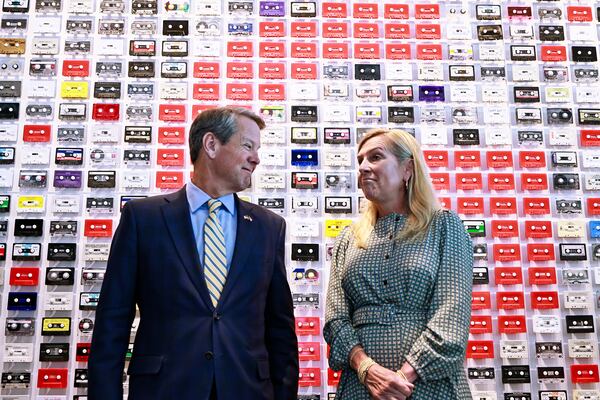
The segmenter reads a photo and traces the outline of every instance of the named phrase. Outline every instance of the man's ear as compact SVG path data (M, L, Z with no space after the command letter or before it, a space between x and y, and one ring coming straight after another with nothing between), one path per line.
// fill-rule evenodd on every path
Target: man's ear
M220 147L220 143L217 137L211 132L207 132L203 137L202 141L202 145L203 149L207 156L211 159L215 158L216 155Z

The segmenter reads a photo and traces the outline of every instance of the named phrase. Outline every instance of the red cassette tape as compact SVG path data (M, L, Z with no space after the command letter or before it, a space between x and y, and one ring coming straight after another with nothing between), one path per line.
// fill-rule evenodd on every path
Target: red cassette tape
M209 79L218 79L220 76L220 63L216 62L208 62L200 61L198 62L194 62L193 67L193 74L194 78Z
M416 54L418 60L442 60L443 57L442 46L441 44L416 44Z
M415 19L440 19L440 9L438 4L415 4Z
M184 104L159 104L159 115L158 117L160 121L171 122L186 122L186 109Z
M296 21L292 21L290 29L290 36L300 38L315 38L317 35L317 23L314 21L301 21L303 22Z
M322 5L322 14L321 12L323 18L344 18L348 17L348 10L347 3L343 2L337 3L339 2L323 2Z
M521 168L546 168L546 159L544 151L519 151L519 163Z
M505 190L514 191L515 189L515 179L514 174L510 173L488 173L488 186L489 190L500 191L507 191Z
M536 261L534 262L543 261L555 261L555 254L554 247L553 243L528 243L527 246L527 257L528 261Z
M241 41L239 42L227 42L227 57L233 57L248 58L254 56L254 47L253 42L249 41ZM262 55L261 55L261 57L267 57Z
M548 181L546 173L522 173L521 176L521 189L524 191L537 191L548 190Z
M23 127L23 142L51 142L51 133L52 125L26 124Z
M492 220L491 223L492 238L519 238L519 228L517 220Z
M112 227L113 223L112 219L86 219L84 222L84 237L112 237Z
M486 154L486 159L488 168L494 168L498 169L505 168L513 168L513 156L511 151L488 151Z
M589 216L593 216L600 215L600 197L593 198L591 197L587 198L586 202L587 206L587 215Z
M184 179L184 175L182 171L157 171L156 176L156 187L160 189L179 189L185 184Z
M346 22L322 22L322 38L349 38L349 24Z
M120 118L120 104L116 103L94 103L92 107L92 119L99 121L118 121Z
M554 267L529 267L528 272L529 285L553 285L557 283L556 271Z
M519 244L511 243L497 243L493 245L494 260L497 262L516 262L521 260L521 253Z
M553 234L552 229L552 225L551 221L527 220L529 221L525 221L525 237L535 239L548 238L552 238Z
M215 108L218 106L214 105L197 104L192 106L192 110L191 115L192 121L198 115L202 112L206 110Z
M354 59L381 59L381 47L380 43L354 43Z
M441 29L440 24L436 24L416 23L415 30L416 38L420 40L441 40Z
M522 201L524 213L526 215L550 215L550 202L548 198L543 198L523 197Z
M291 63L291 75L292 79L296 79L303 80L305 79L310 80L316 80L318 75L318 63Z
M259 84L258 88L259 92L259 100L270 101L285 101L285 85L282 83L278 84Z
M405 23L386 23L384 26L384 34L386 39L410 39L410 28L409 24Z
M322 44L322 57L326 59L348 59L350 51L349 50L349 43L345 42L326 42Z
M81 342L76 344L76 361L79 362L88 362L91 347L91 343L83 343Z
M456 150L454 153L455 168L481 168L481 156L479 151L474 151Z
M599 377L599 369L598 365L594 364L571 364L570 367L571 376L571 380L573 384L585 384L596 383L600 382Z
M489 201L490 207L490 213L493 215L516 215L517 213L516 197L490 197Z
M261 21L259 24L259 37L285 37L286 32L285 29L285 23L282 21Z
M593 20L592 8L588 6L567 6L567 19L571 22L592 22Z
M89 60L64 60L62 68L62 75L66 77L88 77L90 74L89 64L90 66Z
M320 319L317 317L295 317L295 331L297 336L320 336Z
M328 368L328 386L332 386L336 387L339 384L342 372L340 371L335 371L330 368Z
M482 190L483 187L482 182L482 173L456 173L456 189L465 191L478 190Z
M380 36L379 24L375 23L364 23L356 22L353 27L353 32L354 38L363 39L378 39Z
M567 61L567 51L565 46L555 45L542 45L540 49L540 56L542 61L547 62L558 62Z
M558 291L533 291L530 293L531 301L531 309L559 309Z
M185 134L185 127L162 126L158 128L158 143L163 144L184 144L186 135Z
M409 19L409 8L408 4L399 4L393 3L395 4L384 3L384 19Z
M299 361L320 361L321 357L320 352L320 342L298 342Z
M313 58L317 58L317 42L291 42L291 58L307 58L311 59Z
M353 3L353 17L356 19L377 19L379 14L379 9L377 3Z
M429 168L437 168L439 167L444 168L448 168L449 164L448 159L448 150L423 150L424 159L426 163Z
M409 60L412 58L412 54L410 44L406 43L387 43L385 46L385 58L392 60Z
M193 98L197 100L212 101L219 100L220 94L220 87L219 83L195 83L193 86Z
M37 372L37 387L41 389L62 389L67 387L68 381L68 368L39 368Z
M445 209L451 209L452 204L451 199L450 197L438 197L438 201L441 207Z
M226 97L228 100L241 101L249 101L253 100L254 94L253 89L253 85L250 83L226 83Z
M12 267L10 270L9 284L13 286L37 286L39 281L39 268L35 267Z
M484 291L472 291L472 302L471 306L472 310L491 309L491 297L490 292Z
M466 354L466 358L473 359L494 359L494 344L493 340L469 340L467 344Z
M494 270L495 281L496 285L519 285L523 283L523 276L521 267L507 267L497 266Z
M285 63L281 62L275 62L271 63L264 62L260 63L258 68L259 72L259 79L285 79L286 72Z
M184 154L184 149L159 148L157 151L157 164L161 166L168 166L183 167L185 163Z
M532 10L530 6L509 6L507 7L508 15L509 19L519 19L524 18L528 19L532 17Z
M468 215L480 215L484 214L484 201L483 197L473 197L457 197L457 209L459 214Z
M489 315L472 315L470 325L470 334L485 334L492 333L492 317Z
M449 173L431 173L430 171L430 176L432 184L435 190L450 190L450 177Z
M600 147L600 130L580 130L580 141L582 147Z
M497 310L513 310L517 309L521 310L525 308L524 293L516 291L504 292L497 292L496 294Z
M285 42L259 42L259 56L263 58L286 58L286 49Z
M527 331L526 319L524 315L498 315L498 329L499 333L504 334L515 334L526 333Z
M299 387L321 387L321 372L319 368L300 368L298 381Z
M254 79L254 66L252 62L228 62L227 65L227 69L226 74L227 78L236 79Z

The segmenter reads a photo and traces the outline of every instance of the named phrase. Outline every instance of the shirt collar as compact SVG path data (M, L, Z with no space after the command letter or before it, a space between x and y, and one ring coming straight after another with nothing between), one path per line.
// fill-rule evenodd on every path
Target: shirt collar
M212 198L198 187L194 183L190 181L186 186L186 195L190 209L191 213L194 214L202 207ZM226 211L233 215L234 215L235 205L235 201L233 193L228 194L218 198L223 205Z

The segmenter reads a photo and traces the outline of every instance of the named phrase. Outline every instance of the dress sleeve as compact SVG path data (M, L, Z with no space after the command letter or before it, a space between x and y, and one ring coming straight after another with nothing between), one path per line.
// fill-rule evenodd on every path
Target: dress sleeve
M346 252L348 248L351 233L349 228L345 228L340 235L334 246L332 258L329 282L326 299L326 307L325 324L323 330L323 335L326 342L330 345L329 366L334 370L350 369L348 356L352 348L360 344L358 337L352 325L351 317L353 310L352 304L343 289L341 284L344 268Z
M434 229L439 229L441 239L439 261L439 268L429 311L428 322L423 332L415 342L406 358L407 362L413 367L423 381L437 380L455 375L458 370L463 368L469 331L471 312L472 274L473 261L472 242L461 221L455 213L443 211L436 218Z

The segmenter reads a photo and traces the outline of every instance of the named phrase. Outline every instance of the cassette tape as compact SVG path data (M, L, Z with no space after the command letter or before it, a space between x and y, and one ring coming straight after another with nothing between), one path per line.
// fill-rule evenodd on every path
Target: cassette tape
M564 103L572 101L572 93L570 87L546 87L545 89L546 103ZM584 90L576 92L578 93L578 97L582 97L584 93ZM584 100L580 102L585 102Z
M39 360L42 362L65 362L69 360L69 343L41 343L40 346ZM65 372L63 376L66 376L66 369ZM40 374L41 371L37 373ZM40 378L43 379L41 375Z
M335 197L329 196L325 196L325 209L324 207L325 213L332 214L345 214L352 213L352 197L348 196L339 196Z
M502 16L501 15L501 9L499 5L476 5L475 11L477 20L501 20Z
M97 308L100 295L100 292L82 292L80 294L79 309L87 311L94 310Z
M35 311L37 306L37 293L33 292L9 292L8 295L7 305L6 306L8 311Z
M319 210L319 204L317 196L292 196L291 201L291 207L292 213L305 212L310 212L317 213Z
M473 267L473 285L485 285L489 284L489 275L488 268L486 267Z
M187 84L183 83L172 83L162 83L159 89L159 98L165 100L184 100L188 98ZM130 84L129 83L128 88Z
M513 64L512 69L512 77L514 82L529 82L538 81L538 71L529 64Z
M10 372L2 372L0 383L0 387L3 389L26 389L30 387L31 383L31 372L21 371L14 371Z
M573 392L573 399L576 400L596 400L600 399L600 393L598 390L594 389L574 389Z
M86 243L84 250L84 261L107 261L108 259L110 245L107 243Z
M49 230L51 237L75 237L77 234L77 230L78 224L76 220L51 220Z
M515 116L517 123L522 124L542 124L542 119L541 110L538 108L529 108L519 107L515 109Z
M48 246L47 259L50 261L75 261L77 253L75 243L49 243Z
M564 41L565 39L564 27L560 25L539 25L538 31L539 37L541 41Z
M129 40L129 55L142 57L143 56L156 56L156 41L147 39L139 39L135 40Z
M563 349L562 344L559 340L558 342L535 342L536 358L541 359L546 359L563 358Z
M6 147L2 146L4 147L0 147L0 164L6 165L10 165L14 164L15 160L15 148L13 147Z
M536 61L536 51L535 46L529 45L510 45L511 59L513 61Z
M17 202L17 211L20 213L40 213L44 212L45 208L45 199L43 195L31 195L29 196L23 195L18 197ZM0 198L3 201L1 205L6 207L6 212L8 212L9 205L10 201L10 197L8 195L8 199L4 199Z
M564 368L561 366L556 367L555 365L550 367L537 367L538 383L542 384L557 383L564 383L565 377Z
M415 123L414 108L412 107L397 107L389 106L388 109L388 113L387 117L389 123L400 123L398 124L407 123Z
M5 327L5 336L33 336L35 328L35 319L28 317L10 317L6 318Z
M116 184L116 171L95 171L91 170L93 171L88 171L88 175L87 179L89 188L115 188Z
M133 122L148 122L152 121L153 117L153 112L152 105L128 105L125 110L126 120Z
M566 332L575 334L580 333L595 333L594 322L594 315L565 315L566 328Z
M586 339L568 339L568 354L570 358L593 358L596 353L597 349L597 343L594 341Z
M162 44L161 55L167 57L188 57L188 41L179 41L171 40L169 41L165 40Z
M83 103L60 103L58 111L59 113L58 118L63 121L85 121L87 118L87 104Z
M82 171L66 170L55 170L53 184L54 188L69 188L76 189L81 188L82 184Z
M552 173L553 181L553 185L555 190L580 190L580 179L579 174L573 173Z
M500 340L500 357L504 359L525 359L529 358L528 353L528 346L527 341L521 340Z
M152 35L156 34L157 30L156 22L151 20L134 20L131 22L130 29L131 33L135 35Z
M189 21L185 20L164 20L162 27L162 34L166 36L185 36L189 35Z
M274 212L285 213L285 197L271 198L262 198L258 198L257 203L261 206L269 209Z
M62 318L46 317L42 319L42 336L66 336L70 335L71 322L71 318Z
M574 80L577 82L593 82L598 81L598 77L599 73L597 68L574 68L573 70Z
M64 47L64 53L71 54L80 54L82 55L91 53L91 40L65 40ZM37 53L40 54L47 54L51 50L47 50L43 53ZM58 46L57 48L57 52L52 54L58 54ZM116 55L116 51L115 54L110 55Z
M585 261L587 258L587 254L586 245L582 243L559 243L559 256L561 261Z
M74 284L74 268L68 267L50 267L46 269L45 283L46 285L69 286Z
M125 21L121 19L100 19L98 22L98 34L103 35L123 35L125 31Z
M93 93L95 98L100 99L121 99L121 82L94 82L94 89Z
M12 185L13 179L13 169L3 169L1 170L0 171L0 187L5 188L11 188L13 184Z
M573 114L571 109L567 108L547 108L547 120L549 125L554 125L561 124L561 125L573 123Z
M578 166L577 157L577 153L569 151L552 151L551 154L552 165L557 168L564 167L574 168Z
M31 237L42 236L43 232L43 219L26 219L18 218L14 220L14 236L22 236Z
M529 366L527 365L501 365L502 379L502 384L519 384L530 383L531 381Z
M285 176L285 172L281 171L264 171L258 174L256 182L257 189L286 189Z
M44 302L44 309L48 311L72 311L73 309L72 298L70 294L58 293L48 293L45 298Z
M291 172L291 187L295 189L318 189L319 185L318 172Z
M479 381L480 380L495 380L495 374L494 367L471 367L467 369L467 376L469 380Z
M35 77L52 77L56 76L56 69L57 59L39 59L35 58L30 60L29 69L29 75ZM2 63L3 68L5 64L7 72L13 70L14 70L14 66L9 69L9 64ZM63 71L64 69L64 65L69 63L66 59L63 63Z
M76 352L76 361L79 362L87 362L89 357L89 353L91 349L91 343L77 343ZM129 357L129 361L130 359L132 357ZM128 348L128 352L129 354L129 349ZM130 354L125 356L127 357Z
M502 40L503 36L502 25L477 25L477 36L479 41Z
M130 61L128 64L128 77L133 78L155 78L155 61Z
M453 107L451 110L452 122L458 124L476 124L478 120L477 108L464 107Z
M542 66L543 72L544 81L549 82L556 82L554 83L564 82L568 81L569 76L567 67L557 66Z
M585 190L590 191L596 191L600 190L600 175L596 174L586 174L585 179Z
M43 188L47 186L47 171L39 170L21 170L19 173L19 180L18 184L20 188Z
M94 20L90 19L68 18L66 22L66 29L67 33L76 34L91 34L92 32L93 21Z
M455 61L471 61L474 59L473 50L471 45L454 44L450 45L449 43L448 48L448 59Z
M475 81L475 73L474 66L462 65L449 65L449 79L452 81Z
M100 3L99 8L100 12L105 14L118 13L123 13L125 9L125 5L123 0L101 0Z
M505 59L504 47L500 46L495 43L491 44L479 44L479 56L480 60L485 61L501 61Z
M57 147L55 151L55 165L83 165L83 148L75 148Z
M112 219L86 219L84 223L84 237L112 237Z
M122 187L128 189L146 189L150 187L150 175L149 171L132 170L124 172L121 177Z
M97 61L95 69L96 75L100 77L116 77L121 76L122 72L122 62L112 61Z
M574 62L595 62L598 60L597 55L597 51L595 47L591 46L577 46L573 45L571 48L571 60Z
M20 55L25 54L26 43L25 39L21 38L0 38L0 54L7 55Z
M589 293L584 292L565 292L564 295L563 308L567 310L578 309L586 309L591 308L592 304Z

